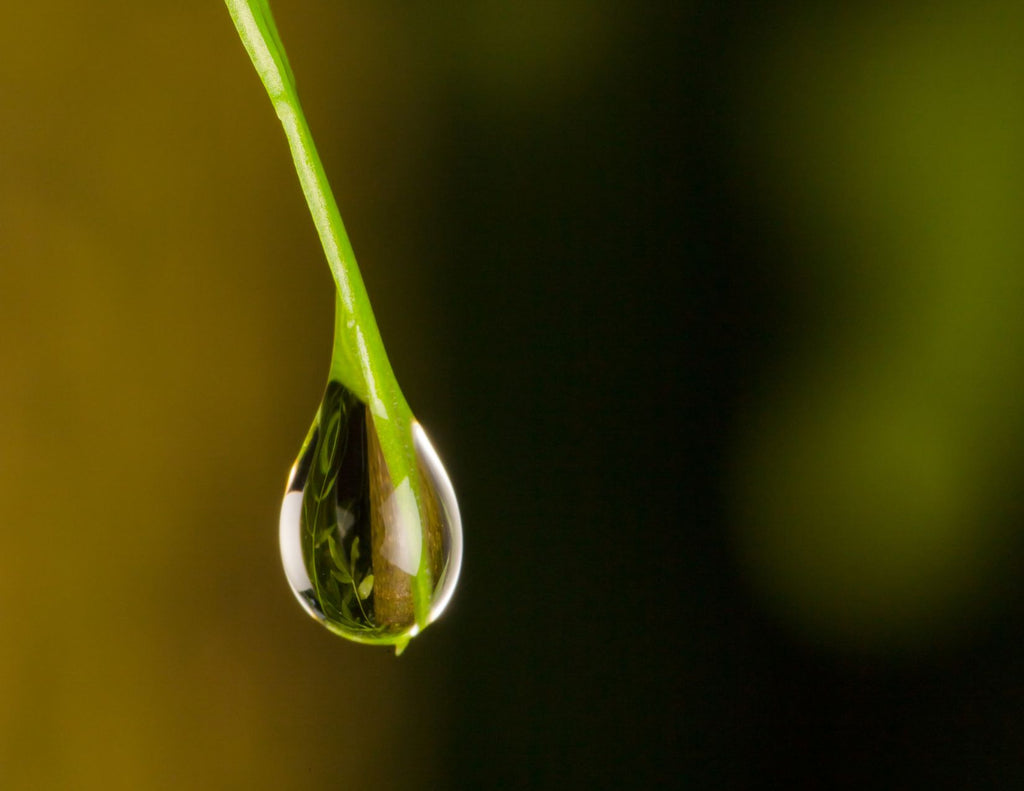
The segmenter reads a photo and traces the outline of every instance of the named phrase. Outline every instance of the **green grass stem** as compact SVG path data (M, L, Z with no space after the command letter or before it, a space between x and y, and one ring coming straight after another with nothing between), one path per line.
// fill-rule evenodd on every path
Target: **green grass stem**
M306 201L337 287L335 331L330 375L363 400L372 414L385 461L392 480L396 484L408 478L423 513L420 479L411 431L413 415L399 387L384 348L348 235L300 104L294 77L267 0L225 0L236 28L282 124ZM416 622L421 629L428 625L432 587L426 551L422 553L419 572L412 583Z

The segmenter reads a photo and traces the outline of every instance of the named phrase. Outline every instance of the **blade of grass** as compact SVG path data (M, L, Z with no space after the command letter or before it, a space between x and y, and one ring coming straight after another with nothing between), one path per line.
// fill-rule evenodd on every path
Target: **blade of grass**
M424 513L421 484L412 435L413 415L399 387L386 354L348 235L300 104L294 77L267 0L224 0L241 39L266 90L284 130L299 180L337 288L335 333L330 375L366 403L373 416L383 458L395 487L407 478L417 499L420 513ZM416 622L421 630L428 624L432 586L427 553L422 551L418 573L413 578L413 596Z

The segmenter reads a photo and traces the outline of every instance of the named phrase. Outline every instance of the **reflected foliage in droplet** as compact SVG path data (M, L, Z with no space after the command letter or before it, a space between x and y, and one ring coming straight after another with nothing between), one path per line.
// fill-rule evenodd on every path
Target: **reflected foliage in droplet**
M418 478L393 481L379 444L372 414L349 390L333 380L328 386L316 418L292 472L281 513L280 534L282 557L290 585L308 612L338 634L362 642L404 646L413 635L440 615L451 595L461 566L461 523L451 483L420 425L412 423L410 442L416 451ZM429 614L417 622L417 611ZM425 605L416 598L429 596Z

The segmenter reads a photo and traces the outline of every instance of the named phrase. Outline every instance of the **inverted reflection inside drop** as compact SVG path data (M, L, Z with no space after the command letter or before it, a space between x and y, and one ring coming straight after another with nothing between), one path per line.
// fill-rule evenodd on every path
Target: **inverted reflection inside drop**
M399 643L439 616L451 597L458 576L462 552L461 523L451 484L422 428L413 422L411 438L417 461L418 487L407 477L393 485L367 408L340 384L331 381L303 450L293 469L281 510L280 533L282 560L289 584L306 610L333 631L362 642Z

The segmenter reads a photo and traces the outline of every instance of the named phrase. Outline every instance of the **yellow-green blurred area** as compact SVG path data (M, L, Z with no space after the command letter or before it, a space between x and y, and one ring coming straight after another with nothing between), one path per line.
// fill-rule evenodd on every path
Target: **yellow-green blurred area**
M880 6L824 18L808 15L764 46L761 79L745 89L756 122L743 137L751 173L794 251L781 271L806 317L751 414L738 459L738 540L757 583L787 618L825 639L880 648L935 638L980 616L1013 568L1004 563L1007 548L1019 545L1019 499L1024 419L1023 305L1024 107L1017 99L1024 67L1019 38L1024 15L1016 4Z
M6 3L0 24L0 598L0 791L52 789L903 788L1024 788L1024 597L1020 588L1024 412L1024 9L1015 2L728 3L609 0L390 2L278 0L272 6L400 383L444 460L459 495L467 541L462 583L447 612L400 657L340 640L311 622L291 596L277 557L277 517L286 476L320 399L330 353L333 289L277 121L221 2L53 3Z

